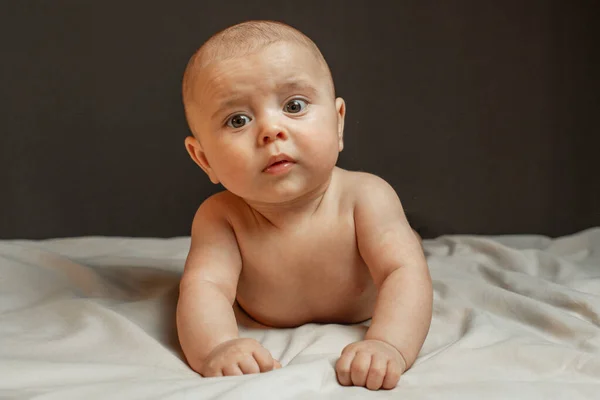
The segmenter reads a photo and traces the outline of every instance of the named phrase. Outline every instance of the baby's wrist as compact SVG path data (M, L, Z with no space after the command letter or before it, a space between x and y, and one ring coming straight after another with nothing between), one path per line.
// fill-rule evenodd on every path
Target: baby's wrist
M404 372L407 369L408 365L407 359L406 358L401 349L400 349L392 343L389 341L381 338L375 337L369 337L369 335L366 335L364 339L365 340L372 340L380 342L394 349L400 357L404 365L403 368Z

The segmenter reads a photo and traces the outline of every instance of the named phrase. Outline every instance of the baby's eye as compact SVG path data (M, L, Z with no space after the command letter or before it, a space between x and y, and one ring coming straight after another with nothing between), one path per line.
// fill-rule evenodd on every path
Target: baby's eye
M240 128L242 127L251 121L251 118L245 115L241 114L237 114L228 119L227 124L229 127L234 128Z
M286 112L291 113L298 113L302 111L306 108L307 104L307 102L301 99L294 99L290 101L284 107Z

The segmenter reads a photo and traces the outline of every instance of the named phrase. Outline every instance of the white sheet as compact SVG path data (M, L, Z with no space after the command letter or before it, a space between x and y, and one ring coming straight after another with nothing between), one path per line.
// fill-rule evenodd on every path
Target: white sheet
M600 387L600 227L555 240L537 236L509 236L501 237L451 236L425 241L435 292L434 317L430 332L419 358L393 391L370 392L363 388L344 388L337 385L333 366L344 345L361 338L367 327L310 324L292 330L242 330L242 335L260 340L285 367L270 373L238 377L201 379L183 361L173 323L178 281L188 248L189 238L161 239L105 238L94 237L37 241L0 241L0 398L86 399L317 399L377 399L381 398L418 399L598 399Z

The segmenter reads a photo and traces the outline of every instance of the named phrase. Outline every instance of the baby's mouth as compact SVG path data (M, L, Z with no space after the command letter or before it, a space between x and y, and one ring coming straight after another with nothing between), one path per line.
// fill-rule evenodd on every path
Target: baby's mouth
M274 166L283 164L289 162L288 160L281 160L283 161L278 161L268 166L267 168L269 168Z
M270 158L267 165L263 170L263 172L272 173L276 174L284 172L290 168L295 163L294 159L284 154L280 154Z

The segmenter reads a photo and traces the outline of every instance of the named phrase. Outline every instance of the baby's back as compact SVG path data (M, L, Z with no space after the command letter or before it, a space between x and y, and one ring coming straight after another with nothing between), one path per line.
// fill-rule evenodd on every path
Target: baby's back
M355 232L352 175L356 173L335 169L330 186L314 213L291 220L283 226L277 227L251 208L242 200L227 192L220 194L228 204L230 222L235 232L242 260L242 268L236 294L238 304L255 320L266 325L278 327L291 327L310 322L354 323L371 318L377 292L369 271L358 251Z

